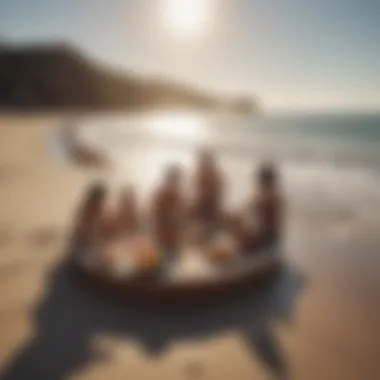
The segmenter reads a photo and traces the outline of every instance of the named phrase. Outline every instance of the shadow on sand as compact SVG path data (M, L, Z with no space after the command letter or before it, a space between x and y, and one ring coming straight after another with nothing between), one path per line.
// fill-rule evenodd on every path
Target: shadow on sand
M280 378L286 378L286 367L281 348L270 328L271 322L281 319L290 322L295 299L304 284L303 278L292 269L286 268L270 283L259 289L252 287L237 296L230 296L205 303L193 302L187 305L167 304L144 304L140 302L123 300L113 295L97 292L76 281L70 268L69 262L65 260L54 268L46 285L45 292L35 313L35 334L11 360L0 376L0 380L24 380L28 379L49 380L57 380L64 379L94 362L107 359L107 355L93 348L93 339L96 334L103 333L136 341L144 347L148 355L161 355L170 344L186 340L206 340L228 331L235 331L241 334L249 349L255 357L259 357L265 366Z

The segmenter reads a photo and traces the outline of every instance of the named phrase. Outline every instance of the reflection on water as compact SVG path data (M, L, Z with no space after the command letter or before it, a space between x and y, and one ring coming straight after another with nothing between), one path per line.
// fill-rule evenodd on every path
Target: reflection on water
M146 120L146 127L152 132L164 136L170 136L191 137L202 138L207 132L206 119L198 115L186 113L179 113L175 114L163 114L153 115Z

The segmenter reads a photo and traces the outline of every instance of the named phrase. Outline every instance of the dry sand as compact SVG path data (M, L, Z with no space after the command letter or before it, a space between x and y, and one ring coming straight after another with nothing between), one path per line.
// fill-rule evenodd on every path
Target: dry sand
M336 235L327 233L325 228L305 221L291 220L286 249L290 264L302 279L292 297L280 295L274 300L269 312L264 311L260 323L256 312L261 307L254 298L244 300L249 306L235 305L243 315L236 315L233 302L226 308L208 306L206 313L210 319L200 317L200 311L187 311L180 322L177 315L130 310L128 305L120 310L112 303L104 303L90 295L89 299L62 274L59 265L65 250L73 214L85 185L96 172L87 172L52 160L46 140L53 130L54 118L4 117L0 119L0 371L0 379L117 379L239 379L243 380L285 378L299 380L358 380L380 380L380 275L380 237L378 225L357 227L349 233ZM246 331L251 318L255 332ZM218 324L213 332L211 324L214 319Z

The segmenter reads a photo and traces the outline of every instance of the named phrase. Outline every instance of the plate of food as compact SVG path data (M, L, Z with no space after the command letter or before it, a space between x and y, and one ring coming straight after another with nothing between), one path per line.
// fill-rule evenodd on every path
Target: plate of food
M222 265L228 264L239 256L238 251L237 245L235 241L231 235L224 233L220 233L213 238L205 247L205 252L210 261L215 264Z
M170 262L167 269L167 276L170 281L178 282L189 281L195 281L209 279L217 275L218 270L208 259L200 248L196 246L190 246L182 249L175 259Z
M139 276L144 276L153 277L159 273L161 269L162 265L162 255L159 248L154 242L153 240L148 237L143 236L135 238L132 242L132 250L134 255L135 265L135 274Z

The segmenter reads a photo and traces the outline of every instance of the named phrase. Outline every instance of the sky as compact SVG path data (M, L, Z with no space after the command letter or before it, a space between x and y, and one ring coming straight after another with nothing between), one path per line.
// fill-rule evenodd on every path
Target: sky
M186 3L196 0L175 0L181 3L178 11L173 11L173 0L0 0L0 40L12 43L45 42L61 41L71 43L90 57L119 68L136 71L144 74L164 76L200 86L213 91L231 94L256 94L268 109L380 110L380 0L203 0L206 5L195 30L186 30L184 23L186 19Z

